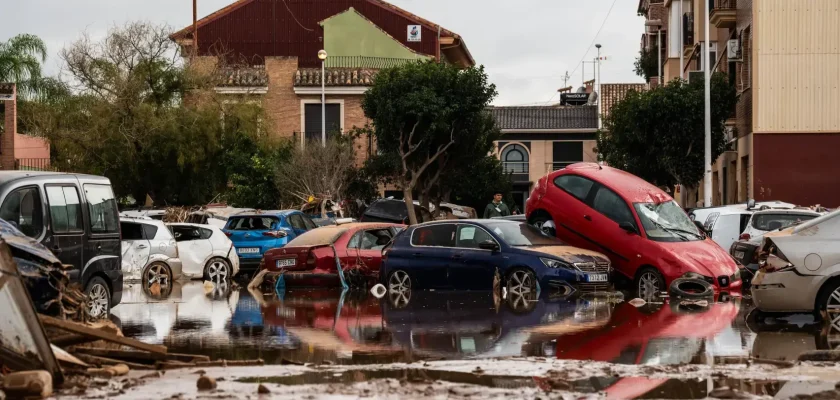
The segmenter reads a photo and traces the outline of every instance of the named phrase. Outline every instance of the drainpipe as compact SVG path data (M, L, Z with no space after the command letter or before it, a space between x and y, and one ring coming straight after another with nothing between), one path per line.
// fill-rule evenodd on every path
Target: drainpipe
M442 27L438 26L437 40L436 51L436 58L439 63L441 62L441 47L440 42L441 32L441 28Z

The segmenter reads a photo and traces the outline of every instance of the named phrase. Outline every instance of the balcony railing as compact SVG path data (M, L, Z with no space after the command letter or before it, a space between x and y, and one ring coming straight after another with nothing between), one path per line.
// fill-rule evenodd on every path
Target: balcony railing
M48 158L23 158L15 160L15 170L36 171L56 171L57 169L51 166L50 159Z
M735 28L737 21L737 0L715 0L710 3L710 24L718 28Z
M732 10L737 9L737 0L711 0L710 7L713 11L715 9L722 10Z
M503 162L503 168L506 173L519 174L529 174L529 162Z
M573 161L571 162L555 162L547 163L547 171L551 172L552 171L557 171L563 169L564 169L570 165L581 162L579 161Z
M390 58L380 57L358 56L332 56L327 58L325 65L328 68L362 68L379 69L399 66L407 63L421 61L423 58Z

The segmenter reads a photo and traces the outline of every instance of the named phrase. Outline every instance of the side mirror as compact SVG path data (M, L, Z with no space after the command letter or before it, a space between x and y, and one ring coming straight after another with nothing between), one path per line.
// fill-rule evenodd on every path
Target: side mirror
M706 231L704 225L699 221L694 220L693 222L695 225L700 231L701 232L705 233Z
M632 223L628 222L624 221L626 222L621 222L618 227L629 233L637 234L638 235L639 233L637 229Z
M499 250L499 246L495 241L489 240L487 241L482 242L479 244L479 248L484 250L497 251Z
M749 210L755 208L756 204L756 203L754 199L750 199L749 201L748 199L747 208Z

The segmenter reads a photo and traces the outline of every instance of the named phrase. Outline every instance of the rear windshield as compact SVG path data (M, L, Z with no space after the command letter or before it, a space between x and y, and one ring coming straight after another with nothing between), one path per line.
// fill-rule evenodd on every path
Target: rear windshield
M297 247L324 246L333 244L340 237L349 229L341 229L319 228L307 232L299 236L288 243L286 247Z
M787 213L783 214L757 214L752 217L752 227L759 230L770 231L788 227L799 222L811 220L817 217L816 215L808 214L792 214Z
M227 229L243 231L248 230L267 230L275 228L279 221L279 219L275 217L261 216L250 216L246 217L231 217L228 223Z

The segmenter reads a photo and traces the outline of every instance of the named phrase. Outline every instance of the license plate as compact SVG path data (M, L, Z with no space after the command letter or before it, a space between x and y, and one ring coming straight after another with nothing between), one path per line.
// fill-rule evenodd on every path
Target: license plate
M734 252L734 257L737 259L742 260L744 259L745 253L742 251L738 251Z
M293 266L297 264L295 259L282 259L276 261L276 265L278 268L287 267Z
M237 251L241 254L254 254L259 253L260 248L241 248Z
M607 282L608 280L608 274L591 274L587 275L587 282Z

